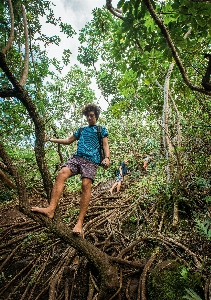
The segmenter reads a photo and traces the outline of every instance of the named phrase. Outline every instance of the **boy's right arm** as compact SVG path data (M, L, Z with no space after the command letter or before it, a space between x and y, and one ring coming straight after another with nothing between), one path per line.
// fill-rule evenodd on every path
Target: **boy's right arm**
M45 137L45 141L49 141L55 143L61 144L68 145L72 143L77 140L76 136L72 135L69 137L65 139L60 139L50 138L47 134Z

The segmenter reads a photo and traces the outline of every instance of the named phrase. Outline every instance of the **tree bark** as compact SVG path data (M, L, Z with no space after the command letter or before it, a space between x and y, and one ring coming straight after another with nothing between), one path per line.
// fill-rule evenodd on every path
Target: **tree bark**
M0 179L7 188L12 189L16 189L16 186L6 174L1 170L0 171Z

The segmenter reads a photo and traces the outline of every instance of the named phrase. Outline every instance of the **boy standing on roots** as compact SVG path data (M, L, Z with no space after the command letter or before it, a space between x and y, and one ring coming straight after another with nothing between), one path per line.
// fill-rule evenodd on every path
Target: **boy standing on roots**
M124 179L124 177L127 173L127 167L128 161L127 159L123 161L120 165L119 169L117 173L116 182L114 183L112 187L109 191L110 191L111 195L113 194L113 190L116 188L117 188L117 192L119 192L121 187L122 182Z
M78 235L82 234L82 228L85 215L87 211L91 195L91 187L95 177L98 166L102 163L105 169L110 165L110 154L108 142L108 132L105 127L101 126L101 136L105 157L101 163L100 158L100 147L96 123L100 114L100 109L94 104L88 104L83 108L82 113L87 119L88 125L81 130L81 127L71 136L65 139L56 139L46 136L46 141L61 144L68 145L78 140L77 152L64 164L58 174L52 190L50 203L48 207L44 208L36 207L32 207L30 211L41 213L50 218L54 218L54 213L58 204L61 195L63 191L65 182L68 178L77 174L81 174L82 184L82 193L80 203L80 209L78 219L76 224L72 231Z

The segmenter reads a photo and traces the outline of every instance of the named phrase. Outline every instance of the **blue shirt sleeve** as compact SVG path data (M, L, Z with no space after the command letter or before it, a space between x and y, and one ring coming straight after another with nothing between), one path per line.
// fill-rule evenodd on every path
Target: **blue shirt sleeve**
M107 129L103 126L101 128L101 134L102 138L107 137L108 137L108 133Z
M77 139L78 141L81 133L81 128L78 128L73 134Z

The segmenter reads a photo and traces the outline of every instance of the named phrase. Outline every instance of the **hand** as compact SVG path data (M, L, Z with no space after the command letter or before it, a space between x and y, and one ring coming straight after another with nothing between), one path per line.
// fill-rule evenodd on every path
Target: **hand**
M104 169L107 169L110 163L110 161L108 157L107 157L101 162L101 166L102 165Z
M50 136L46 134L44 139L44 143L45 142L49 141L50 137Z

